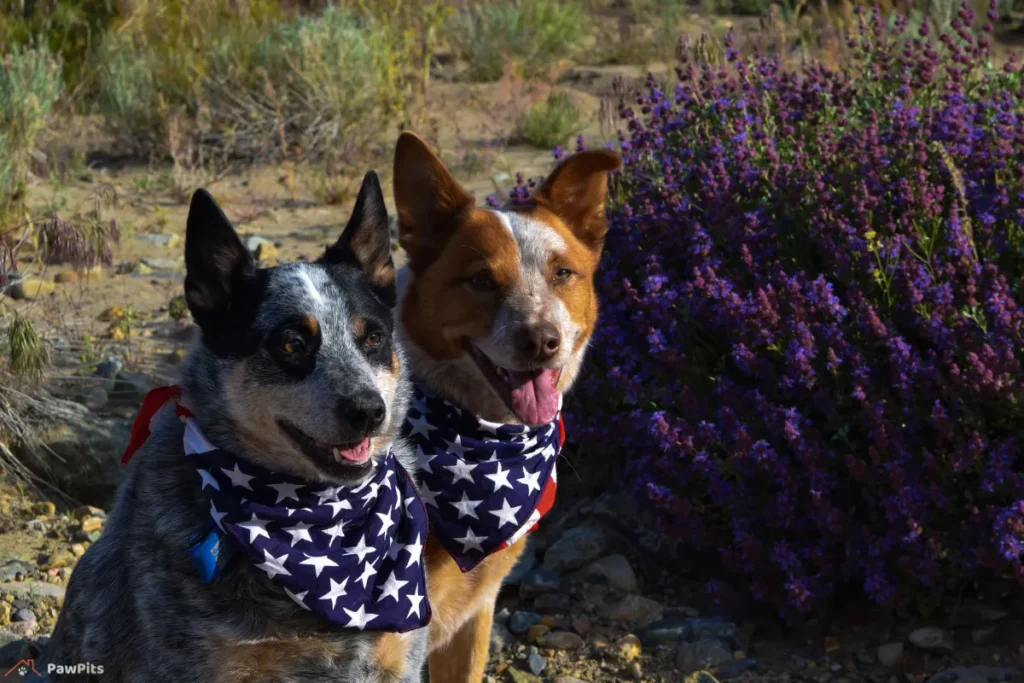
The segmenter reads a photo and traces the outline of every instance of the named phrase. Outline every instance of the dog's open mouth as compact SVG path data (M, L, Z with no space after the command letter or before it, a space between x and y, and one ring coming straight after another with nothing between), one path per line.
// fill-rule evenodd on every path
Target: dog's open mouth
M311 437L294 425L284 420L278 420L279 427L299 446L300 450L318 466L326 471L350 474L356 469L365 469L369 467L371 459L371 438L366 438L354 443L328 443L316 440Z
M552 421L558 413L560 401L560 392L557 386L562 372L561 368L544 368L531 371L523 371L511 370L497 366L482 352L471 343L466 342L467 350L481 371L521 422L530 425L544 424Z

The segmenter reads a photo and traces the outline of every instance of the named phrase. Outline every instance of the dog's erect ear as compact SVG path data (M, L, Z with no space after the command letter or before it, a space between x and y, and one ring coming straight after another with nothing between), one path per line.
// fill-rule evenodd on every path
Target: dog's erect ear
M365 176L350 218L338 241L327 249L321 261L325 263L353 262L360 265L368 282L376 288L393 289L395 281L395 269L391 254L390 228L382 190L376 173L370 170Z
M212 315L218 315L230 310L232 295L237 294L244 279L252 275L256 269L255 261L240 240L231 224L211 195L205 189L199 189L193 194L187 220L185 252L186 268L185 289L186 301L193 316L201 325Z
M432 152L426 143L414 134L405 131L400 136L396 145L394 164L394 193L399 222L399 242L409 255L411 267L415 270L424 267L433 261L457 227L461 218L474 207L474 200L455 180L438 157Z
M619 169L621 162L619 155L607 150L592 150L574 154L559 165L533 194L532 198L539 204L552 211L566 222L577 238L593 250L600 250L607 230L604 212L607 193L607 173Z

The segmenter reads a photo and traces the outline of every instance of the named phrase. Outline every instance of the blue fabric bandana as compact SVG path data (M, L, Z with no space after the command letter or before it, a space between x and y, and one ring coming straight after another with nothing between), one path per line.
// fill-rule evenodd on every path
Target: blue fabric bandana
M379 631L403 632L425 626L431 619L422 553L428 527L426 511L409 476L390 451L363 484L351 487L329 486L269 471L217 448L207 441L192 417L185 417L184 447L186 455L194 459L198 484L210 502L210 516L225 536L297 604L343 627Z
M463 571L469 571L491 553L511 545L532 529L553 504L557 485L555 464L565 437L560 413L552 423L534 427L501 424L484 421L416 385L413 405L403 426L403 434L415 444L419 464L420 494L426 505L431 530Z

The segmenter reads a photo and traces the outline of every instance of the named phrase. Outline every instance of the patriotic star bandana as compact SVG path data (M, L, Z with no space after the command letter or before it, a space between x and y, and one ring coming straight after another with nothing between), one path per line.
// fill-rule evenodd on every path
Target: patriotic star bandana
M422 554L428 523L425 509L408 474L389 451L363 483L355 486L329 486L270 471L211 445L188 412L179 406L178 413L185 422L184 453L194 461L197 484L209 500L211 521L242 553L302 608L318 614L339 626L376 631L402 632L428 625L431 615ZM133 427L132 444L140 442ZM139 429L148 435L148 423Z
M565 437L560 412L552 423L535 427L485 422L416 385L413 405L403 426L403 432L416 446L419 462L420 496L426 505L431 531L450 554L463 572L469 571L490 554L513 544L534 528L540 519L553 505L557 484L555 464Z

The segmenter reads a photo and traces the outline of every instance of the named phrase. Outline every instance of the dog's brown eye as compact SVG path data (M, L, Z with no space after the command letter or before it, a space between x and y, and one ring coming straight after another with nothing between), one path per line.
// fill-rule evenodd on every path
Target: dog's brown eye
M497 289L497 285L489 273L485 271L471 276L468 280L468 284L475 290L483 292L489 292Z
M300 354L306 351L306 345L305 341L298 333L292 332L284 336L279 344L281 349L285 354L292 355Z
M564 282L570 279L575 273L571 270L567 268L561 268L556 271L555 278L554 278L556 282Z
M371 348L375 348L379 346L383 343L383 334L378 331L373 331L368 334L364 342L367 347Z

